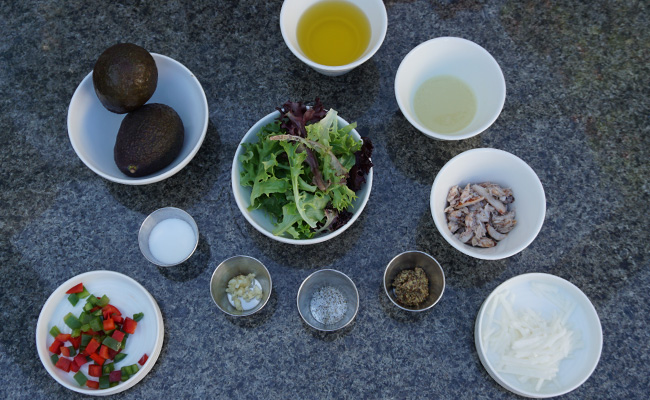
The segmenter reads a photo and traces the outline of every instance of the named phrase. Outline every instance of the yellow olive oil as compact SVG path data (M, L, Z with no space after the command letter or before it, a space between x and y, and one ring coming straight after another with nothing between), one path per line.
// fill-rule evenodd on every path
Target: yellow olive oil
M435 132L446 134L454 134L460 132L472 122L477 110L477 101L472 89L463 81L451 75L434 76L427 80L417 89L413 101L413 106L416 116L422 125Z
M317 63L328 66L339 66L348 64L355 61L363 55L369 45L371 34L370 24L368 18L360 8L350 2L339 0L327 0L315 4L307 9L300 18L297 28L297 37L300 48L308 58Z

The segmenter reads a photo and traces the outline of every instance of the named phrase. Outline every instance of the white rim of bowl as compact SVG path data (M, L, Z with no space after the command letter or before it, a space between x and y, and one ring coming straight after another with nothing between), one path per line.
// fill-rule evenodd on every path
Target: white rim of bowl
M474 42L464 38L448 36L431 39L421 43L412 49L402 60L397 71L394 86L395 97L401 112L408 121L413 126L428 137L440 140L452 141L463 140L478 135L488 129L499 117L505 103L506 95L506 88L505 77L500 66L494 57L486 49ZM405 112L407 106L402 102L398 93L399 78L402 67L409 58L417 51L421 48L435 41L459 41L470 45L477 48L481 52L487 55L491 62L495 65L501 76L501 84L504 95L500 102L499 111L490 121L482 125L474 131L461 135L446 135L431 131L425 127L418 121L410 116L410 113Z
M197 86L202 96L203 110L205 114L205 118L203 122L202 132L198 141L186 158L180 162L177 166L162 174L153 176L147 176L139 178L116 178L105 173L94 167L90 161L81 153L71 133L71 107L81 88L88 80L92 80L93 71L87 74L76 89L70 101L67 119L68 136L74 150L77 155L86 166L98 175L110 181L128 185L144 185L158 182L168 178L174 175L184 168L194 157L200 148L206 136L209 118L208 104L206 95L200 83L194 74L181 63L167 56L156 53L149 53L156 59L161 59L174 64L182 70L184 70L191 76L193 81Z
M435 224L441 236L452 246L462 253L475 258L486 260L497 260L510 257L524 250L534 241L541 230L545 219L546 209L546 204L544 188L539 178L535 172L525 161L513 154L503 150L491 148L478 148L465 151L457 155L448 161L439 171L434 180L430 194L430 210ZM457 159L465 157L477 152L497 152L514 160L522 165L520 166L537 178L533 181L544 198L544 206L540 214L537 218L535 226L535 232L530 239L525 242L521 248L498 254L483 254L469 251L474 247L453 240L449 234L443 234L447 228L446 223L444 224L436 218L436 207L433 202L435 190L440 176L447 169L451 163Z
M335 231L310 239L294 239L281 236L277 236L261 227L250 215L249 211L237 199L236 193L238 192L238 187L241 188L240 179L238 174L239 164L238 158L242 151L242 144L247 136L251 133L252 129L261 121L268 119L272 120L279 115L279 111L275 111L256 121L242 138L236 149L231 172L231 185L237 206L245 218L257 231L270 238L283 243L298 245L308 245L320 243L336 237L346 231L361 215L370 197L372 187L374 166L366 176L366 185L368 189L368 196L362 199L357 211L356 209L349 221L346 224ZM341 117L337 115L345 124L350 124ZM356 129L352 130L358 134ZM256 135L259 129L254 132Z
M381 25L383 29L380 34L380 38L377 42L365 55L351 63L339 66L329 66L317 63L314 62L307 58L288 41L284 22L285 16L284 10L287 2L283 2L280 14L280 25L281 31L285 44L296 57L304 63L313 68L330 72L337 72L351 70L362 64L371 58L378 50L384 42L387 31L388 21L387 12L385 6L382 1L382 6L381 10L382 16L382 20Z

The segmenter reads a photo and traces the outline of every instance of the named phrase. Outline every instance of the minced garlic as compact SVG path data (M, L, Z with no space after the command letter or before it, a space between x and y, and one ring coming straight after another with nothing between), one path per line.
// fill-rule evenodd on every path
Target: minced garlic
M242 312L243 308L240 300L249 301L254 299L261 300L262 295L262 291L261 287L255 284L255 274L251 273L247 275L239 275L231 279L228 283L227 293L231 294L232 300L236 309Z

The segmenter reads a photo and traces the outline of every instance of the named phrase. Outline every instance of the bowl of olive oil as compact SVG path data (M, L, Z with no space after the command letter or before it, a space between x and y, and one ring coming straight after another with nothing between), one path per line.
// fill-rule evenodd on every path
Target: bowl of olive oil
M360 65L372 57L383 43L387 29L387 13L382 0L284 0L280 16L280 26L285 43L297 58L320 73L331 76L342 75Z
M490 127L498 117L504 105L506 92L504 76L497 62L487 50L475 43L465 39L453 37L442 37L432 39L417 46L404 57L397 71L395 81L395 93L398 104L403 114L412 125L426 135L438 140L461 140L477 135Z

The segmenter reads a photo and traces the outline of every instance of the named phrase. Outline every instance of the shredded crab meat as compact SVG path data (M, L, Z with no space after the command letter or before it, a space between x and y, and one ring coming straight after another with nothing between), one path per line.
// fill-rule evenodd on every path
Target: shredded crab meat
M462 191L457 184L448 191L446 208L444 210L450 232L461 242L477 247L495 247L499 241L506 239L507 235L516 226L515 212L510 206L515 200L511 189L502 187L493 183L485 182L478 184L466 184Z

